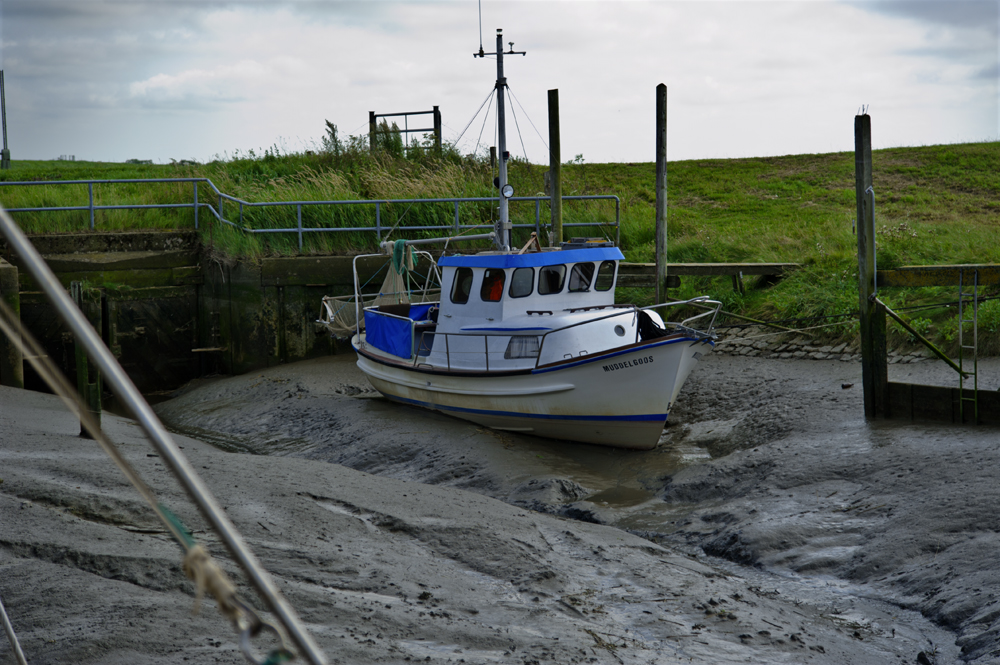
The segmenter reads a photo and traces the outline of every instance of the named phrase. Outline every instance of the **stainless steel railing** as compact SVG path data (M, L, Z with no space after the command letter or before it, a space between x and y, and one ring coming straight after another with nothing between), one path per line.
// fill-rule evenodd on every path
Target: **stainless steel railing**
M144 179L65 180L59 181L0 181L0 188L18 186L25 187L87 185L88 205L68 206L44 206L8 208L9 213L30 212L89 211L90 230L96 227L96 211L156 209L192 209L194 214L194 228L199 229L199 211L204 209L218 222L254 234L271 234L294 233L298 235L298 246L301 251L305 233L375 232L377 242L381 241L383 234L393 227L382 224L382 206L394 204L422 205L448 203L454 205L454 215L451 223L444 225L398 226L400 230L417 231L444 231L458 233L481 225L460 223L460 204L496 202L498 197L465 197L421 199L287 201L249 202L222 192L208 178L148 178ZM154 183L191 183L193 200L189 203L130 204L103 205L94 203L94 185L135 184L150 184ZM302 210L313 206L353 206L374 207L375 217L374 226L348 227L311 227L303 225ZM296 226L287 228L249 228L244 221L244 212L248 209L294 207L296 211ZM550 199L546 196L511 197L511 203L534 202L534 223L515 223L513 228L532 228L541 235L541 203ZM615 201L615 245L620 243L620 199L613 195L562 196L563 201L586 200L602 200ZM213 201L199 200L199 182L212 189ZM567 222L562 225L567 228L600 226L595 222ZM236 206L238 217L227 219L225 213L226 201Z

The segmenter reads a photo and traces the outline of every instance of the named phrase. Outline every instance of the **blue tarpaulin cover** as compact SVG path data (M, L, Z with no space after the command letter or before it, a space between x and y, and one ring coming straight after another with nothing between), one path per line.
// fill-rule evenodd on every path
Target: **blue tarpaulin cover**
M411 321L425 320L432 305L410 305L410 320L390 316L377 312L365 310L366 342L376 348L402 358L411 358L413 346L411 326Z

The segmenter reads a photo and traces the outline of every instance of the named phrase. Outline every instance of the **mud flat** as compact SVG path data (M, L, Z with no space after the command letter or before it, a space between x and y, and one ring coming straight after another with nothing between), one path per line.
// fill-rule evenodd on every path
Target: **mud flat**
M995 431L937 426L867 425L860 416L859 368L852 363L709 357L693 378L659 449L637 454L498 434L470 424L376 399L348 357L296 364L196 386L157 408L166 422L214 445L181 435L177 439L334 662L598 663L737 662L798 663L993 662L995 655L996 524L1000 494L989 476L998 455ZM94 443L77 438L78 425L51 396L0 388L0 591L30 663L243 662L232 631L209 603L192 618L193 591L179 570L180 553ZM226 557L132 422L105 415L106 428L163 498L224 563ZM933 371L930 363L917 363L904 371ZM14 661L0 645L0 664Z

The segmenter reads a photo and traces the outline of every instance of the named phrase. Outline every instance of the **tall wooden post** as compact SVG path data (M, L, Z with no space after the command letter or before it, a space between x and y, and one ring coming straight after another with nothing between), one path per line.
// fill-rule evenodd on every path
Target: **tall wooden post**
M75 358L77 377L77 387L84 404L99 426L101 419L102 380L99 369L88 362L87 356L82 343L77 339L75 347ZM94 290L85 291L81 282L73 280L70 284L71 297L100 337L102 330L101 315L99 299L96 308L93 299ZM86 438L92 438L81 424L80 436Z
M370 111L369 116L369 145L371 153L375 153L377 125L375 111Z
M549 241L549 246L559 246L563 239L562 218L561 158L561 152L558 89L548 90L549 143L550 155L550 192L551 230Z
M2 149L0 149L0 169L6 170L10 168L10 153L8 148L7 139L6 114L5 109L5 89L4 84L3 71L0 69L0 119L2 119L2 138L3 140Z
M667 86L661 83L656 88L656 180L655 184L656 200L655 227L656 249L656 294L657 304L666 300L667 272Z
M442 123L441 114L438 106L434 105L433 108L433 122L435 146L437 153L440 154L442 150Z
M861 347L865 418L879 418L888 416L888 391L885 311L874 302L876 294L876 239L875 234L870 115L864 114L855 117L855 151L858 263Z
M23 357L17 340L13 340L0 333L0 385L20 388L24 388L23 369ZM18 268L0 258L0 298L7 306L16 318L20 317Z

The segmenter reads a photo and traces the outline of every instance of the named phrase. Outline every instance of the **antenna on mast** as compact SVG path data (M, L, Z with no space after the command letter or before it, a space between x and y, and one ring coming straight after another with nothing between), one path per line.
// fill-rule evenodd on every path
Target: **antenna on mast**
M485 53L481 45L479 53L473 53L474 57L484 58L488 55L495 55L497 59L497 79L496 83L497 97L497 120L498 128L499 172L497 182L499 190L499 219L496 224L496 241L502 251L509 253L512 225L509 219L509 212L508 199L513 196L513 188L507 181L507 167L506 163L509 158L509 153L506 148L505 115L504 98L507 86L503 70L503 55L526 55L526 52L514 52L513 47L513 42L510 42L510 51L503 52L503 40L502 29L498 28L496 38L496 53Z

